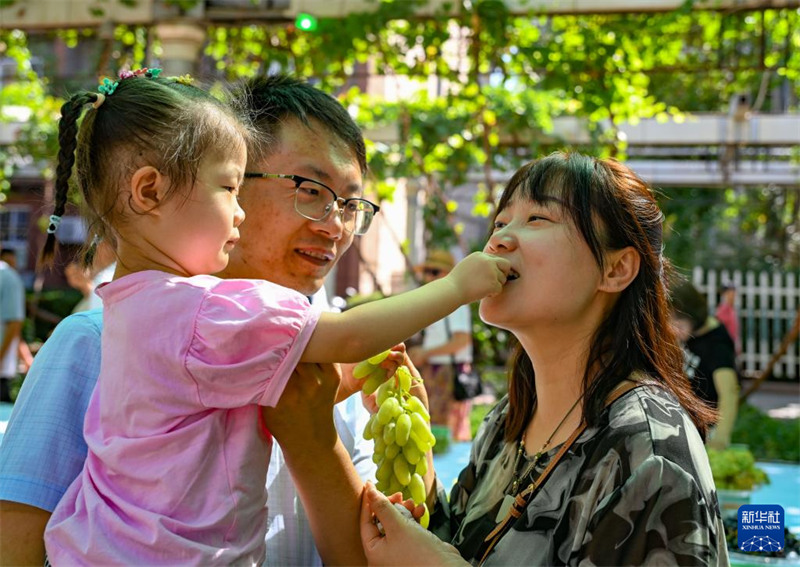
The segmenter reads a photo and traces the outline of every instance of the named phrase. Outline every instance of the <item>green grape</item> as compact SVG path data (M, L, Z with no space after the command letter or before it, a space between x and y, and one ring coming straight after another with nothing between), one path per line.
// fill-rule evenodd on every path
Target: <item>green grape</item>
M362 387L362 392L367 395L369 395L376 391L380 385L386 381L386 372L381 368L376 368L365 381Z
M395 441L400 447L405 446L409 438L411 430L411 419L408 413L403 413L397 418L396 425L396 432Z
M427 439L423 439L412 429L410 436L410 441L412 441L416 446L421 453L426 453L433 446L429 444ZM408 446L408 443L405 445Z
M381 481L388 482L391 477L393 473L393 462L391 459L385 458L378 467L376 471L376 480Z
M428 509L427 504L423 504L424 508L424 512L422 517L419 520L420 525L424 528L427 529L429 525L430 518L430 514Z
M372 420L371 431L373 438L382 437L383 430L383 426L377 418L375 413Z
M377 366L385 360L391 352L391 349L385 351L367 359L368 363L374 366Z
M386 411L390 412L390 415L394 418L400 415L403 411L401 406L399 402L396 397L390 397L382 404L380 409L386 408Z
M416 504L424 503L426 492L423 478L428 470L428 452L435 442L435 438L431 432L429 424L430 418L427 410L419 399L409 393L414 379L406 366L400 366L395 373L396 379L387 381L385 370L372 364L369 370L366 363L360 363L361 377L366 379L361 390L367 394L376 393L378 412L371 416L364 430L364 439L373 439L374 447L373 461L377 464L376 477L376 488L388 496L400 492L404 499L411 499ZM382 353L365 362L379 363L386 359L388 353ZM420 524L427 528L429 521L427 506Z
M411 474L407 462L403 459L398 458L393 461L393 469L395 476L401 485L405 486L409 484L411 478Z
M379 423L384 426L390 422L393 418L393 412L392 407L389 403L389 401L394 400L396 403L396 399L390 398L387 402L380 406L378 411L376 415ZM412 422L412 429L413 427L413 420Z
M415 465L423 456L423 455L418 448L414 443L408 443L402 447L402 452L404 456L408 463Z
M423 477L424 477L428 470L428 465L427 458L424 454L423 457L416 463L415 468L415 473Z
M379 408L389 397L393 395L393 389L391 385L392 381L388 380L381 384L378 388L376 392L376 401Z
M387 458L389 458L394 459L401 451L401 449L398 445L394 444L390 444L392 445L387 445L385 455L386 453Z
M412 377L410 371L404 366L402 366L397 369L396 373L399 389L403 392L409 392L411 387L412 381Z
M384 428L383 436L383 440L387 447L392 444L395 444L396 438L396 426L395 422L389 422Z
M412 413L411 416L412 427L412 431L422 438L426 438L429 431L427 423L422 416L418 413Z
M368 361L362 361L356 365L353 369L353 377L357 379L362 379L373 372L375 370L375 366Z
M426 498L425 487L424 482L421 476L415 473L411 475L411 477L408 486L409 491L412 499L416 505L424 503Z
M374 439L372 431L372 424L375 419L375 415L371 415L369 419L364 428L363 433L363 438L366 440L370 440Z
M430 416L427 410L419 399L413 396L411 396L407 401L407 407L411 412L416 414L420 414L426 423L430 423Z

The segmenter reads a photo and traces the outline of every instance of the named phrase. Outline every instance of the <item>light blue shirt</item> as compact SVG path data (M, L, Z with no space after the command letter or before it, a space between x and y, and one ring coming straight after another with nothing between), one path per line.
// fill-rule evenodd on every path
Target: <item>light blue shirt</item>
M72 315L59 324L37 354L21 388L0 446L0 499L26 504L52 512L67 488L82 470L88 449L83 437L83 421L99 372L102 311L93 310Z
M83 437L84 416L99 373L102 310L92 310L71 315L59 324L38 353L20 391L0 447L0 500L12 501L52 511L69 486L82 470L88 449ZM269 532L267 538L267 565L321 565L307 519L278 445L274 443L268 475ZM356 395L335 406L335 423L340 437L362 479L374 481L375 465L372 461L372 442L364 440L361 433L369 416Z
M4 337L6 323L12 322L23 321L25 317L25 291L24 284L18 272L5 262L0 261L0 342ZM0 362L0 377L13 377L17 375L18 355L18 339L14 339L11 343L4 357Z

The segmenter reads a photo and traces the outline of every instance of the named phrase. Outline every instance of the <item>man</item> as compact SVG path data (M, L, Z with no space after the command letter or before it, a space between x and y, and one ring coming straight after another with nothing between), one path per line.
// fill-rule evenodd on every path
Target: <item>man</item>
M25 318L25 291L23 282L16 270L16 256L14 250L3 248L0 252L0 402L11 402L10 387L18 372L20 346L22 326Z
M241 239L223 276L266 279L312 296L320 289L327 274L351 244L354 235L341 201L321 220L306 218L297 202L297 176L320 182L343 199L360 197L366 166L363 136L338 101L303 82L283 75L252 80L238 96L267 145L248 157L248 173L275 174L294 178L261 176L247 181L240 198L248 220L240 228ZM6 565L43 564L43 532L53 508L82 467L87 451L82 435L83 417L99 370L101 317L98 310L72 315L60 325L39 353L12 415L0 452L0 563ZM364 562L357 531L359 480L350 457L365 478L374 476L370 445L361 442L363 408L347 399L348 407L337 406L335 417L338 434L323 435L331 414L325 403L334 397L315 394L333 389L338 381L330 368L299 369L300 379L292 379L267 425L279 441L292 440L294 433L282 424L280 411L286 406L300 431L305 427L297 421L313 413L292 411L303 404L321 413L318 436L301 435L302 443L286 443L284 454L274 444L268 479L270 523L267 545L267 565L321 564L310 530L322 530L318 515L305 518L283 461L309 480L311 467L324 467L332 473L325 481L338 490L343 486L348 490L345 506L322 508L339 531L343 522L352 523L352 540L345 534L336 544L349 552L341 554L320 536L320 552L328 564ZM315 498L317 486L299 485L306 498Z

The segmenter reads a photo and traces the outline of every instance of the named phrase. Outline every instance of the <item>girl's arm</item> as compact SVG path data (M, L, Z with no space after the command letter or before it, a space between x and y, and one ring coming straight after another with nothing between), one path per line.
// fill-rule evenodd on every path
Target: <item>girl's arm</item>
M302 357L302 362L359 362L404 340L419 330L446 316L460 306L500 292L510 268L508 260L477 251L464 259L445 277L414 290L392 297L356 307L342 314L326 313L322 314Z

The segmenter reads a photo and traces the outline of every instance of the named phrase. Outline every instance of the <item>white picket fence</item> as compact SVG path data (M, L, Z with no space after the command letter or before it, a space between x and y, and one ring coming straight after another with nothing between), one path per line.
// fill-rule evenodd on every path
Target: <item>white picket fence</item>
M694 267L691 279L698 289L706 294L710 311L713 314L719 302L719 289L722 284L731 283L736 287L736 310L739 315L742 352L739 360L744 376L754 376L765 368L773 353L777 350L788 331L792 328L800 305L800 272L764 272L716 270L708 270L701 267ZM800 340L793 343L774 368L773 375L778 378L795 379L800 376Z

